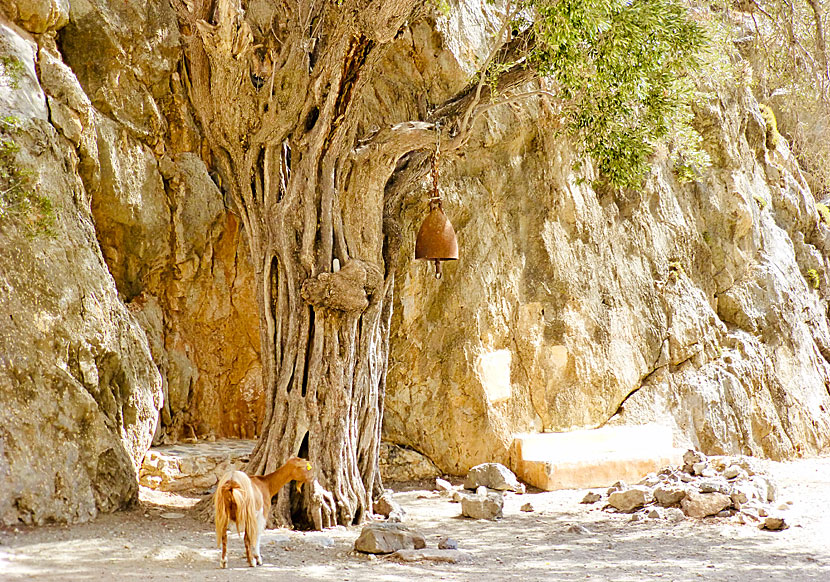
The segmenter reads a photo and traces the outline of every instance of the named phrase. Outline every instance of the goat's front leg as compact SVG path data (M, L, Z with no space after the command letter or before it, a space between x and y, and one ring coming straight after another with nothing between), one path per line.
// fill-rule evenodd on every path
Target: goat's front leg
M220 568L227 568L227 530L222 534L221 549Z

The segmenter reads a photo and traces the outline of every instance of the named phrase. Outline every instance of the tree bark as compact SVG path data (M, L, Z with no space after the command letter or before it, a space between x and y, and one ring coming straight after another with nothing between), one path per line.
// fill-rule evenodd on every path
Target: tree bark
M317 528L361 522L371 510L372 494L381 487L377 468L394 274L383 262L383 188L404 148L388 147L383 140L362 147L356 156L355 100L384 50L417 2L375 3L365 1L280 3L250 0L245 13L239 0L193 1L176 5L183 36L188 39L182 71L205 141L206 162L217 169L243 223L255 272L267 406L266 418L247 471L260 475L274 470L294 455L310 460L318 482L300 494L287 487L278 495L273 513L278 523Z
M404 25L423 5L415 0L389 2L346 0L339 2L248 0L245 11L240 0L174 0L183 36L187 41L181 72L204 137L203 156L207 164L218 171L245 229L257 287L264 383L267 391L266 417L247 469L251 474L271 473L293 455L309 459L318 481L300 494L288 487L279 493L271 513L276 523L315 529L361 522L371 510L373 496L383 489L377 469L395 272L390 259L399 240L394 219L384 215L386 189L398 200L403 188L426 171L427 154L414 155L398 168L398 162L405 154L435 147L437 126L446 134L446 150L461 146L478 114L491 101L491 87L469 87L433 111L427 121L405 122L358 137L356 103L388 46ZM533 75L518 67L503 74L497 85L501 94L527 82ZM406 165L399 180L389 178Z

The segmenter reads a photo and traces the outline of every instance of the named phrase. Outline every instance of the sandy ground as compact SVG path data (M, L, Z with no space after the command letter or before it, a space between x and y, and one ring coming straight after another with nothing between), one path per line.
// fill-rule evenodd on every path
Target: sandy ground
M521 581L590 580L625 581L728 581L732 582L830 580L830 457L769 464L769 473L778 481L780 501L793 501L786 515L793 526L783 532L768 532L724 518L689 519L676 524L653 520L632 523L629 516L604 511L600 506L579 504L586 491L508 494L502 521L473 521L459 516L461 506L416 485L397 485L395 497L408 511L405 524L421 531L432 549L442 536L449 535L470 558L466 563L401 563L385 557L370 557L351 551L360 528L336 528L317 533L267 529L262 546L264 565L252 570L245 563L242 542L235 533L229 537L229 569L220 570L211 526L196 520L188 508L199 499L142 490L140 508L98 518L92 523L74 526L22 527L0 530L0 580L125 580L223 581L227 580L332 581L387 582L421 580L472 581L512 580ZM570 526L583 525L590 533L569 532ZM528 500L535 507L531 514L519 510Z

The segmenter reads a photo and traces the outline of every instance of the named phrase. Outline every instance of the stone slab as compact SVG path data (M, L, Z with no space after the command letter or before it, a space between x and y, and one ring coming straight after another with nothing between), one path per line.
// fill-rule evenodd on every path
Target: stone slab
M194 443L167 445L150 448L144 458L139 474L140 485L156 490L173 492L205 490L215 485L224 473L230 470L241 470L247 462L256 441L240 439L222 439L212 442L205 441Z
M671 429L657 424L604 427L598 429L573 431L565 433L516 434L511 449L511 466L520 480L543 490L577 489L609 486L618 481L637 482L648 474L669 465L679 465L682 460L683 449L674 448Z

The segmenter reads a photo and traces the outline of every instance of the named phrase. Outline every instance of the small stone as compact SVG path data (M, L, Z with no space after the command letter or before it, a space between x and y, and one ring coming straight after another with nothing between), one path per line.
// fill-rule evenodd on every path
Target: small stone
M374 513L389 518L393 513L400 517L404 516L405 512L401 505L395 500L394 500L392 491L387 490L373 503Z
M435 489L441 492L450 492L454 489L450 482L440 478L436 478L435 483Z
M527 512L532 512L535 510L534 509L533 505L529 502L528 502L521 506L520 511Z
M606 494L609 495L614 492L622 490L627 488L627 484L621 481L618 481L615 483L607 489Z
M666 520L673 523L677 523L685 520L686 516L681 509L675 507L671 508L666 508L664 511L664 515Z
M184 513L172 512L166 512L160 514L160 517L166 519L179 519L184 517Z
M458 548L458 543L455 539L447 537L442 537L438 543L438 548L442 550L453 550Z
M742 470L739 466L735 465L730 465L724 470L723 475L726 479L730 479L730 480L738 478L741 474Z
M760 506L757 510L759 517L767 517L769 514L766 508Z
M694 474L694 467L696 464L705 463L706 457L703 453L689 449L683 456L683 471L690 474Z
M309 540L314 544L322 548L331 548L335 546L335 542L333 538L322 536L324 537L316 537Z
M400 523L404 520L405 516L405 511L401 508L401 509L390 512L386 519L387 522L394 523Z
M750 478L750 482L755 486L758 492L758 498L763 502L771 502L775 500L777 492L777 489L773 481L769 478L765 476L756 474Z
M569 533L574 533L582 535L591 535L594 533L587 528L578 524L574 524L570 526L565 530Z
M740 515L744 516L748 521L758 522L760 519L757 508L751 507L745 507L740 510Z
M732 501L735 506L742 506L750 501L752 497L752 493L748 487L738 486L734 486L730 492L730 497Z
M716 517L726 518L734 516L737 512L735 510L731 509L726 509L721 511L716 514Z
M652 508L646 513L646 517L650 519L663 519L664 517L663 513L662 512L659 508Z
M476 488L476 495L481 496L485 496L489 493L487 487L483 486L480 486Z
M784 518L779 516L767 516L759 528L774 531L778 531L786 529L789 527Z
M629 489L613 492L609 495L608 500L609 505L622 512L631 512L641 507L650 501L651 495L649 491L641 487L636 486Z
M786 511L792 508L793 502L791 501L787 501L778 505L776 509L780 511Z
M639 480L638 485L644 486L649 488L654 487L660 483L660 479L656 473L651 473L645 477L640 481Z
M644 515L640 513L634 513L629 521L632 522L640 522L645 520L646 519Z
M451 498L451 502L456 503L460 503L462 499L465 495L459 491L454 491L452 494Z
M393 557L405 562L418 562L427 561L431 562L454 563L471 561L471 556L465 552L454 549L441 550L427 549L411 550L413 549L402 549L394 552Z
M588 492L584 497L581 502L583 504L592 504L597 502L601 500L602 496L600 494L593 492Z
M699 482L699 489L701 493L711 493L716 492L728 495L730 492L730 488L727 482L716 479L707 479Z

